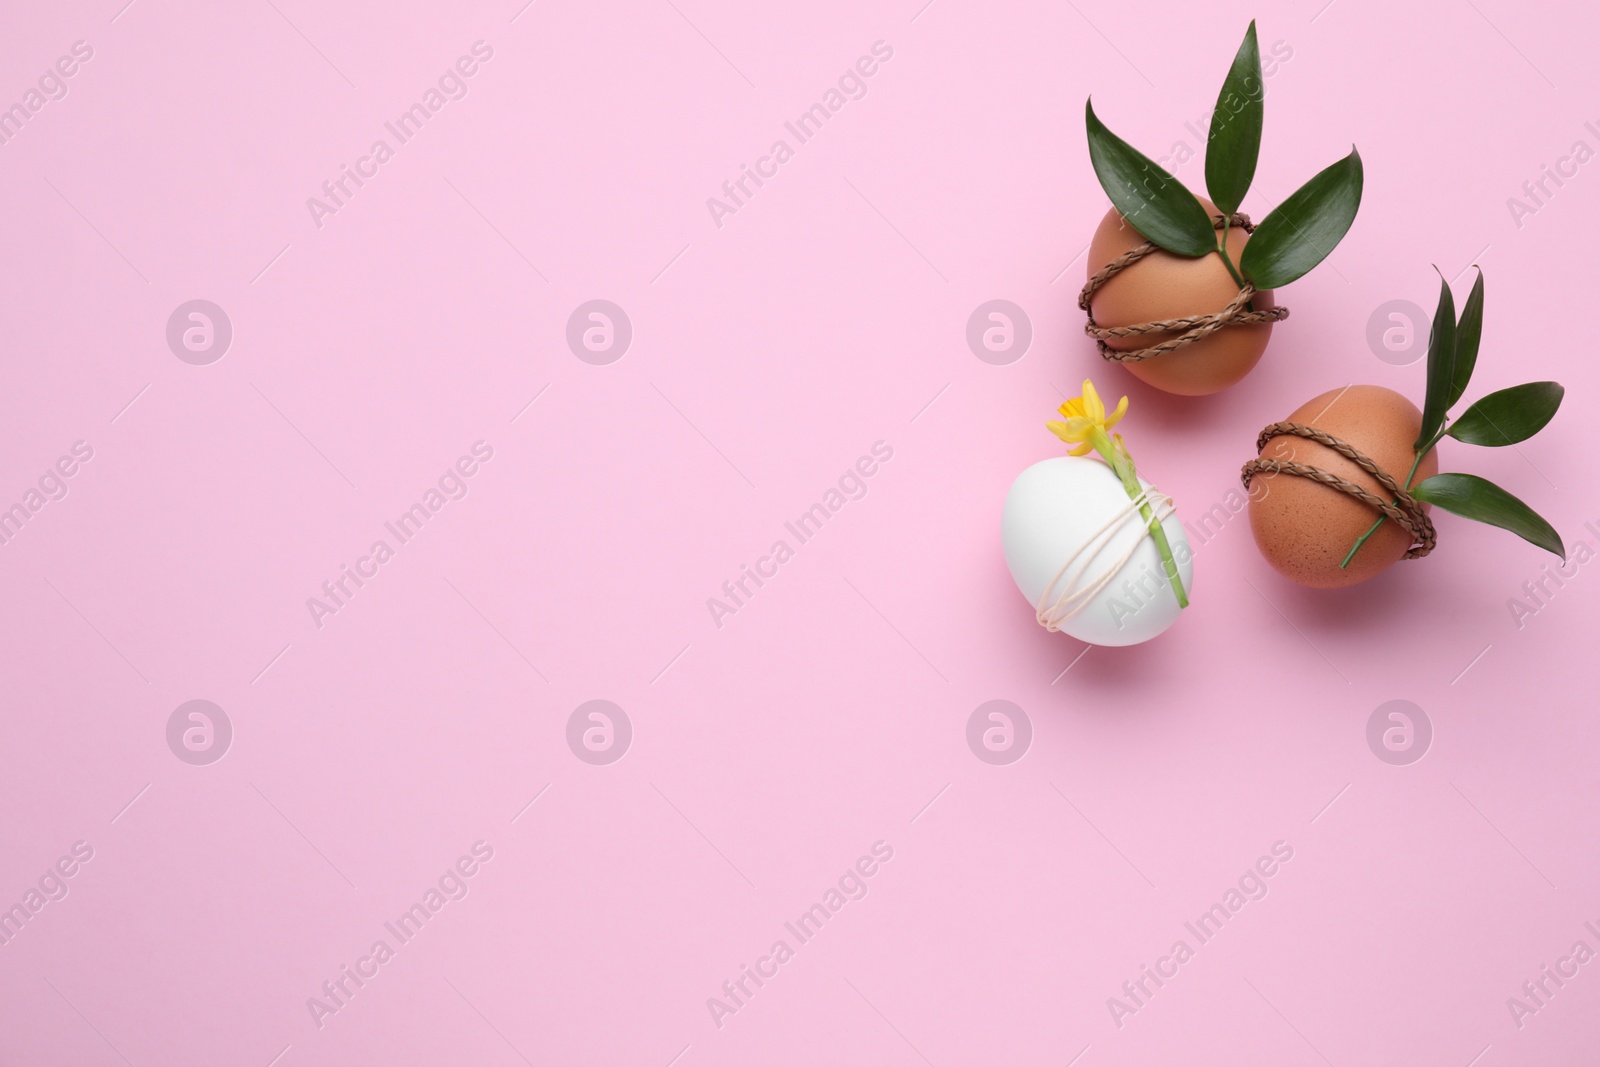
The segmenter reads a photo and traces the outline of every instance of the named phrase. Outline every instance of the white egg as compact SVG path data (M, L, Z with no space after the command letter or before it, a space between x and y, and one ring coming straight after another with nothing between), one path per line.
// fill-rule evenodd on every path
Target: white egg
M1056 456L1028 467L1014 482L1004 503L1001 536L1008 566L1021 593L1036 610L1049 589L1045 609L1055 605L1069 586L1083 593L1104 582L1094 595L1078 598L1057 622L1058 630L1082 641L1103 646L1124 646L1148 641L1175 623L1181 610L1147 525L1137 512L1128 513L1132 502L1116 474L1097 457ZM1181 522L1173 511L1161 521L1186 592L1192 590L1192 554ZM1153 487L1141 480L1144 490L1153 493Z

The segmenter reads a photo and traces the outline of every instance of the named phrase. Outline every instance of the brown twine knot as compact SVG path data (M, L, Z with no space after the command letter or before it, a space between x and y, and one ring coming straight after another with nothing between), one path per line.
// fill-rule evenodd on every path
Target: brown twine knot
M1309 478L1353 497L1374 508L1411 534L1412 544L1403 559L1421 558L1433 550L1436 543L1436 531L1422 504L1371 459L1354 447L1316 428L1293 422L1278 422L1268 426L1257 436L1258 453L1271 438L1281 435L1298 436L1326 446L1355 463L1376 480L1393 497L1392 501L1383 499L1362 487L1321 469L1296 462L1259 457L1244 464L1241 470L1241 480L1247 492L1253 475L1258 472L1283 473Z
M1102 327L1094 321L1091 308L1093 297L1112 277L1159 249L1154 243L1147 241L1121 255L1090 277L1080 293L1078 306L1089 315L1084 331L1094 339L1101 354L1107 360L1121 362L1140 362L1196 342L1227 326L1281 321L1290 313L1284 306L1263 310L1250 310L1249 305L1257 290L1247 282L1237 295L1221 312L1168 319L1119 327ZM1106 343L1108 339L1129 337L1183 330L1178 335L1145 348L1127 351L1114 350ZM1226 219L1229 225L1251 233L1255 227L1247 215L1236 213ZM1212 215L1214 228L1222 229L1225 216Z

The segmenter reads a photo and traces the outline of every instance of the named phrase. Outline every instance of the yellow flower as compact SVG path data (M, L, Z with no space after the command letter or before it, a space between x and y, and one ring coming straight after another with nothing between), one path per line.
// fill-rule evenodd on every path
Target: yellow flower
M1128 409L1128 398L1123 396L1108 418L1103 404L1091 381L1084 380L1082 396L1070 399L1060 406L1059 412L1066 421L1047 423L1047 427L1064 442L1079 446L1069 450L1072 456L1082 456L1094 449L1093 435L1098 431L1102 436L1122 419Z

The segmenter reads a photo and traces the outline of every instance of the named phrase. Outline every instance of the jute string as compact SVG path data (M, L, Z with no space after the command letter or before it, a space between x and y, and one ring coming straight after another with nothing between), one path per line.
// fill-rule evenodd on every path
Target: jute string
M1095 323L1091 309L1093 297L1109 280L1158 249L1156 245L1147 241L1121 255L1090 277L1080 293L1079 305L1089 316L1084 331L1095 340L1102 356L1107 360L1121 362L1139 362L1181 348L1205 338L1227 326L1273 322L1286 318L1290 312L1284 306L1263 310L1250 310L1249 305L1257 290L1247 282L1232 301L1220 312L1161 320L1119 327L1103 327ZM1145 348L1123 351L1111 348L1106 342L1110 339L1140 336L1181 330L1175 336ZM1255 229L1248 215L1236 213L1227 218L1229 225L1250 233ZM1215 215L1212 222L1215 228L1222 229L1225 216Z
M1036 619L1048 632L1059 632L1060 624L1081 613L1096 596L1107 587L1128 564L1146 538L1150 537L1148 524L1140 513L1142 507L1150 505L1157 520L1163 522L1176 511L1172 499L1155 489L1146 489L1091 536L1088 541L1068 557L1042 592L1036 608ZM1085 573L1095 558L1130 521L1136 521L1144 533L1132 541L1116 562L1085 585ZM1078 568L1063 580L1068 570L1081 558ZM1052 594L1058 583L1062 584L1061 592L1051 601Z
M1244 464L1241 470L1241 481L1248 492L1252 476L1258 472L1283 473L1308 478L1353 497L1374 508L1411 534L1412 544L1403 559L1421 558L1433 550L1436 543L1436 530L1420 503L1392 477L1367 456L1347 443L1313 427L1291 422L1279 422L1268 426L1258 435L1257 445L1258 453L1273 436L1293 435L1324 445L1355 463L1376 480L1393 499L1382 498L1362 487L1321 469L1302 463L1259 457Z

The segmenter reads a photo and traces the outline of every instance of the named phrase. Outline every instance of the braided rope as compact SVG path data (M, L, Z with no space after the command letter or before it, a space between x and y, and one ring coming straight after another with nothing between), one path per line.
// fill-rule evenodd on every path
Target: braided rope
M1158 249L1154 243L1147 241L1119 256L1089 278L1079 296L1079 306L1089 317L1084 331L1094 339L1101 354L1107 360L1119 362L1139 362L1192 344L1227 326L1281 321L1289 315L1287 307L1276 307L1259 311L1248 308L1257 290L1247 282L1221 312L1160 320L1120 327L1103 327L1095 322L1091 311L1093 297L1109 280ZM1114 350L1106 343L1108 339L1140 336L1182 330L1175 336L1148 347L1127 351ZM1255 227L1247 215L1236 213L1226 219L1229 225L1251 233ZM1223 228L1224 216L1216 215L1212 217L1214 228Z
M1436 544L1436 531L1422 504L1366 455L1347 443L1313 427L1291 422L1278 422L1264 428L1257 440L1258 453L1271 438L1283 435L1296 436L1322 444L1355 463L1378 482L1394 499L1386 500L1362 487L1321 469L1297 462L1260 457L1245 463L1241 469L1241 480L1248 493L1252 476L1258 472L1285 473L1310 479L1349 495L1372 507L1411 534L1412 544L1403 559L1421 558L1431 552Z

